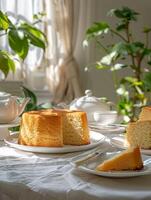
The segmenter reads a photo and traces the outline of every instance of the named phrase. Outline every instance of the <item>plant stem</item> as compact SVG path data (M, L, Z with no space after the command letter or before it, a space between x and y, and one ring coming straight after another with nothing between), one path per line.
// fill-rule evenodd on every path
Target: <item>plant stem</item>
M129 22L127 22L126 31L127 38L127 42L130 43L130 35L129 26Z
M138 54L135 56L134 57L133 53L128 54L130 55L132 63L132 65L130 65L133 70L134 74L134 75L137 79L137 81L141 81L141 62L143 58L140 54ZM140 100L138 96L139 93L135 87L134 91L132 91L132 95L131 99L133 103L133 106L131 112L132 116L131 114L131 121L135 121L136 119L135 120L136 114L136 109L137 109L136 105ZM125 29L127 39L127 43L130 44L133 42L132 39L132 34L130 33L129 26L129 22L127 22L126 31Z
M105 45L101 45L103 44L98 40L95 38L96 43L107 53L109 53L108 49L103 46Z
M148 32L144 35L146 35L145 41L146 39L145 46L147 48L148 48L149 40L149 36Z
M40 20L38 20L31 24L34 25L35 25L43 21L39 19Z
M126 31L125 29L127 38L127 43L130 44L131 43L131 39L130 34L131 36L129 28L129 22L127 22ZM130 55L132 63L132 65L130 65L133 70L136 71L137 69L135 62L135 59L132 53L128 54Z
M120 34L114 30L112 29L110 29L111 32L116 35L120 37L123 41L128 42L125 37Z
M112 75L113 79L114 87L115 91L116 91L118 87L118 79L116 71L114 71L112 72L113 76Z

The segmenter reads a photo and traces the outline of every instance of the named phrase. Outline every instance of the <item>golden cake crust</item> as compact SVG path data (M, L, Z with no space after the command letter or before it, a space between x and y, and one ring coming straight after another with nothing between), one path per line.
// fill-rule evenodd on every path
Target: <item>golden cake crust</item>
M133 147L129 148L126 150L122 152L118 155L117 155L112 158L105 161L99 165L97 166L96 170L101 171L113 171L130 170L136 170L141 169L143 168L143 164L139 147L137 146L138 147Z
M63 136L62 129L61 116L55 113L49 114L46 112L40 112L36 111L36 112L31 111L33 112L28 112L23 114L21 124L21 128L19 136L19 144L21 144L31 146L46 146L59 147L63 146Z

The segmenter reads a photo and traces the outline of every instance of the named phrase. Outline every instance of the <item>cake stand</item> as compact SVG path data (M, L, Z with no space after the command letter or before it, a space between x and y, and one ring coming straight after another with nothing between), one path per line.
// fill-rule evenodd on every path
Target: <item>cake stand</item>
M10 134L10 132L8 128L10 128L18 126L20 123L20 118L17 118L17 119L13 121L10 123L4 124L0 124L0 140L3 140L7 138Z

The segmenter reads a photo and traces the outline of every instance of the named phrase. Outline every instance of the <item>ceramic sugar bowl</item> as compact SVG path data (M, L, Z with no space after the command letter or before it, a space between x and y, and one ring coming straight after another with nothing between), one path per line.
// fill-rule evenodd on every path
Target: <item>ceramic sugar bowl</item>
M11 96L11 94L4 92L0 92L0 124L9 123L15 120L23 111L27 103L29 102L30 98L26 98L21 102L23 103L19 103L19 101L17 101L18 97L16 96Z
M101 112L107 111L111 110L111 105L114 103L110 102L105 102L107 101L103 98L98 98L94 96L93 95L91 90L86 90L85 92L85 96L82 97L78 99L73 100L70 105L70 109L73 110L82 110L86 112L87 113L88 121L89 122L94 122L94 112L98 111Z

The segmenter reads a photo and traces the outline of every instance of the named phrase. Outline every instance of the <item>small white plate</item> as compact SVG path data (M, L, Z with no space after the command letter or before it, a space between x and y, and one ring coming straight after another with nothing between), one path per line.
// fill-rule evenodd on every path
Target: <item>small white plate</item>
M97 172L96 167L100 164L105 160L110 158L111 157L115 156L115 155L120 152L105 152L107 153L103 153L98 156L96 156L86 161L79 165L77 165L73 163L72 164L80 170L87 173L94 174L100 176L116 178L120 178L133 177L140 176L144 175L151 174L151 159L147 157L149 156L142 155L143 162L144 164L144 168L140 170L135 170L131 171L126 170L120 171L107 171L109 172L98 171Z
M100 144L105 140L105 136L99 133L94 131L90 131L90 144L86 145L77 146L71 145L66 145L63 147L39 147L31 146L21 145L17 143L18 139L18 133L16 133L10 136L6 139L4 140L6 144L7 144L11 147L21 150L30 152L41 153L66 153L80 151L87 150L95 147Z
M22 119L18 118L17 119L11 122L6 124L1 124L0 122L0 128L8 128L15 127L19 125L21 120Z
M120 134L124 132L125 130L125 126L123 125L115 124L111 125L113 124L109 125L103 125L96 122L92 122L94 123L89 123L89 125L90 129L98 131L102 133L103 134Z
M127 149L128 146L127 145L125 142L125 140L124 135L120 135L120 136L111 137L110 139L110 143L115 146L122 149ZM151 149L141 149L141 151L142 153L147 155L151 155Z

